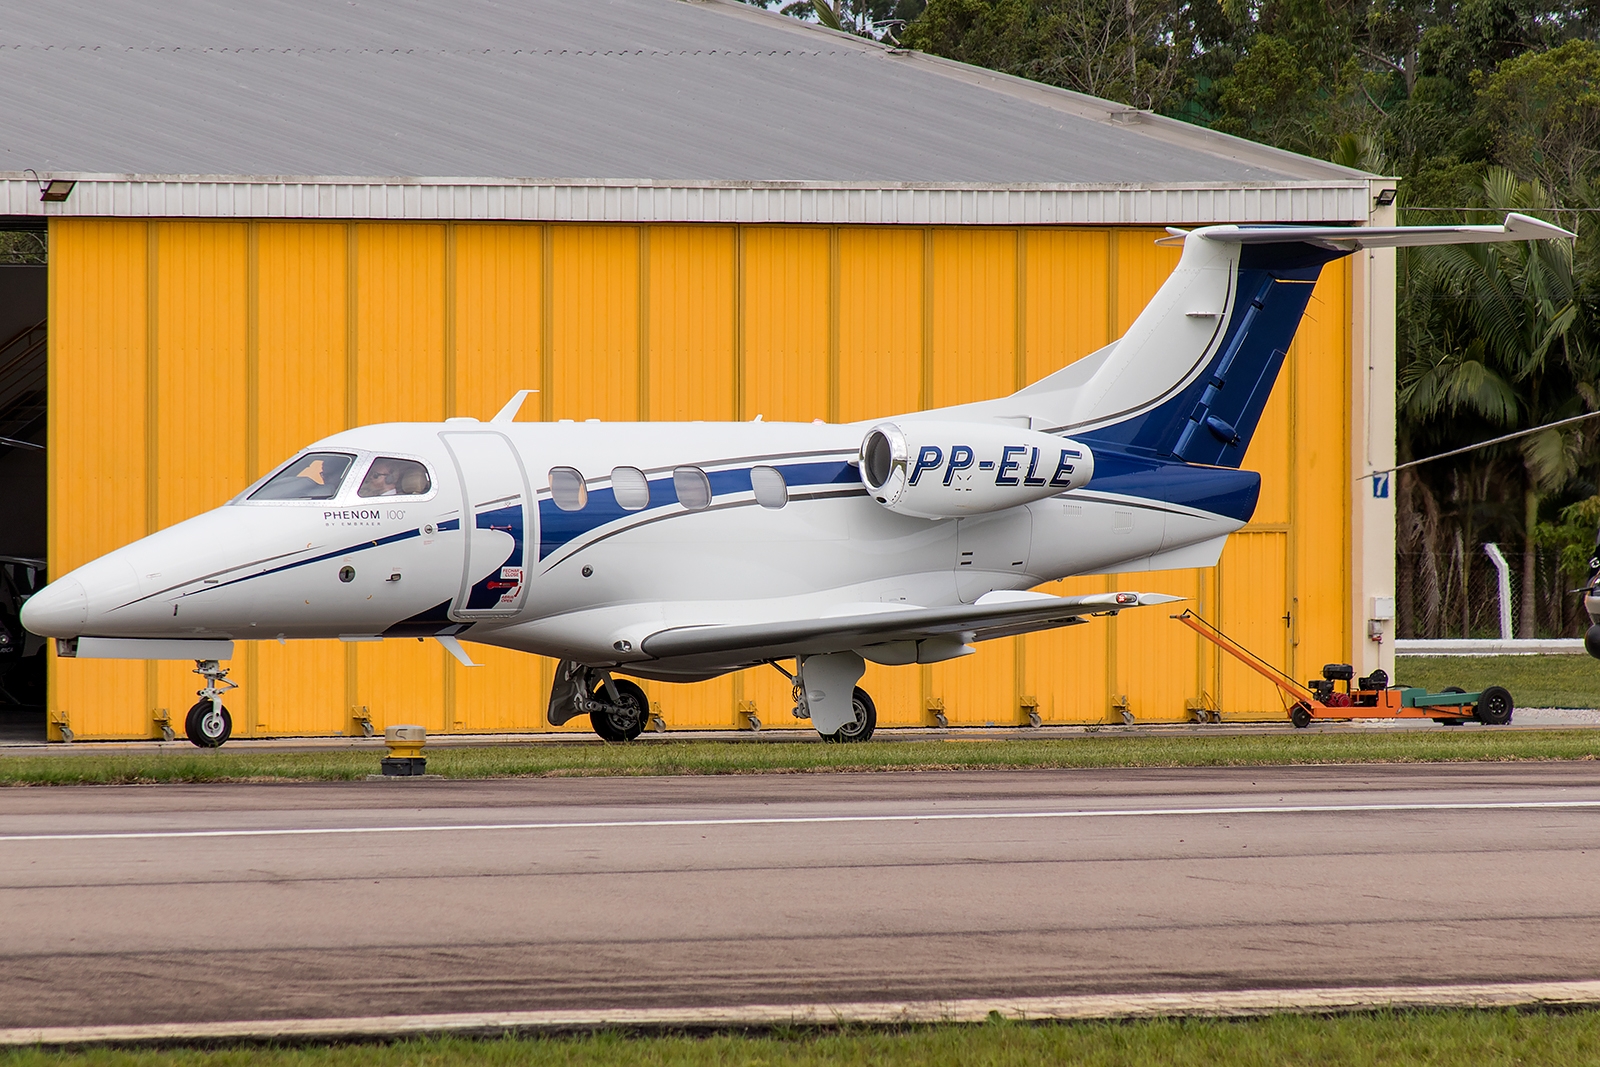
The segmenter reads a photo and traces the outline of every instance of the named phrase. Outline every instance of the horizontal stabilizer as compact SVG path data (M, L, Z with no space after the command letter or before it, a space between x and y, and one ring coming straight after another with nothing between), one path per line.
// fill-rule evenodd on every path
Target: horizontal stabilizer
M1307 243L1344 251L1361 249L1553 239L1575 239L1577 235L1555 225L1518 213L1509 213L1503 225L1370 227L1300 226L1252 226L1207 228L1202 235L1213 241L1245 245Z
M992 594L976 604L870 612L845 616L720 625L681 626L658 631L642 640L642 651L658 659L733 655L752 660L843 651L891 641L915 641L954 634L970 634L969 642L1069 625L1083 616L1137 607L1175 602L1183 598L1156 593L1118 592L1064 597L1039 594L1016 599Z

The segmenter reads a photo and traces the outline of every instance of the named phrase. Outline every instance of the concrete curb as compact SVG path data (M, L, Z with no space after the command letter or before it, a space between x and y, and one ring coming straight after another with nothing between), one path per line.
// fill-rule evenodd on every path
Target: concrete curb
M0 1046L119 1044L166 1044L199 1041L263 1040L303 1042L434 1034L494 1036L509 1032L561 1032L615 1028L649 1030L703 1030L852 1024L881 1025L984 1021L993 1013L1018 1021L1120 1019L1185 1016L1237 1018L1279 1013L1311 1014L1404 1009L1600 1006L1600 980L1584 981L1372 987L1342 987L1179 993L1125 994L825 1004L770 1004L689 1008L523 1011L196 1023L18 1028L0 1030Z

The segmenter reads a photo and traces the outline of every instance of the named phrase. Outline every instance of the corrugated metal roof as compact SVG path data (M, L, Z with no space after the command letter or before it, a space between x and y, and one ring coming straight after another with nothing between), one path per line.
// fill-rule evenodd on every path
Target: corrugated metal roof
M311 176L444 176L649 183L798 181L816 184L969 183L981 186L1283 183L1350 188L1364 174L1097 100L919 54L899 52L725 0L348 0L74 0L70 3L0 0L0 170L136 175Z

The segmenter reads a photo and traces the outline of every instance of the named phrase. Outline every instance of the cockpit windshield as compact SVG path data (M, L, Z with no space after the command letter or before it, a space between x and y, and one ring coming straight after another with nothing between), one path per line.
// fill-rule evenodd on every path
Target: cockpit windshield
M338 453L312 453L300 457L286 467L250 496L250 500L327 500L335 497L355 458L353 455Z

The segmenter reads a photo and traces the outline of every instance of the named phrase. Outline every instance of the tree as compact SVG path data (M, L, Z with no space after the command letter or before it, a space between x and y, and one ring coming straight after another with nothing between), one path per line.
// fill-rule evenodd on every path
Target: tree
M907 27L902 40L909 47L1143 108L1169 112L1183 108L1191 96L1207 49L1200 37L1226 24L1216 0L931 0L920 16Z
M1600 406L1593 380L1592 352L1579 322L1579 294L1574 280L1572 246L1566 242L1536 241L1522 244L1441 246L1412 252L1411 328L1414 358L1402 369L1400 403L1413 418L1475 414L1496 426L1529 428ZM1578 471L1579 457L1589 443L1583 431L1551 429L1523 438L1518 448L1521 470L1523 548L1519 636L1535 637L1536 556L1540 505L1545 497L1562 489ZM1494 168L1484 182L1485 199L1496 218L1510 211L1549 211L1548 199L1539 185L1520 181L1504 168Z
M1531 52L1505 61L1487 80L1479 100L1481 118L1493 135L1497 155L1505 165L1523 177L1535 179L1557 194L1573 190L1600 160L1600 43L1575 39L1548 52Z

